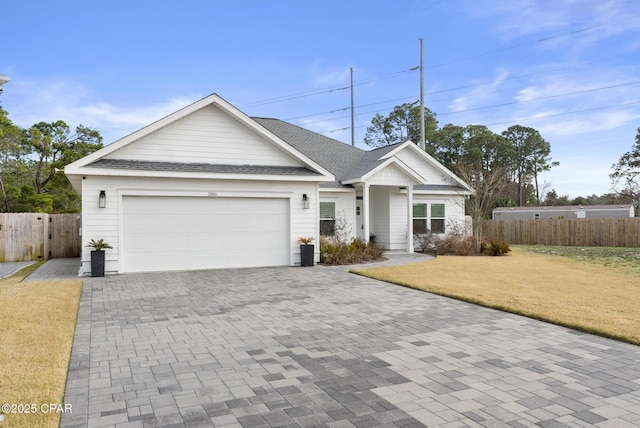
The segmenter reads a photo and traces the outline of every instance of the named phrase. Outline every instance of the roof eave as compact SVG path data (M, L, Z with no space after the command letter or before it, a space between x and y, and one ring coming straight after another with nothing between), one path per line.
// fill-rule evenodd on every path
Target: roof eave
M139 177L160 178L187 178L191 179L244 180L273 181L323 182L328 182L335 181L334 176L315 175L263 174L230 173L194 172L170 171L132 170L130 169L98 168L86 167L68 171L65 168L65 173L71 181L72 177L95 176Z
M470 196L476 193L472 190L468 190L460 188L460 190L432 190L414 189L412 193L417 194L442 195L449 195Z

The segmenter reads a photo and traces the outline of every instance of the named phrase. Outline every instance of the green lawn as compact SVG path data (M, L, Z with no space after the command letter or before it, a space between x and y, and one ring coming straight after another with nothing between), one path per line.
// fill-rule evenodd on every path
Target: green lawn
M599 265L613 267L640 275L640 248L608 247L571 247L549 246L522 246L527 251L542 254L546 254L567 257L578 261L582 261Z

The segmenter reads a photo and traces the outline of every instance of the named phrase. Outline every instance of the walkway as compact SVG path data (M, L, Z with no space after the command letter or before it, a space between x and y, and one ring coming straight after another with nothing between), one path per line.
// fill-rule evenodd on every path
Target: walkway
M67 279L79 278L80 258L55 258L47 261L35 271L23 280L23 282L30 282Z

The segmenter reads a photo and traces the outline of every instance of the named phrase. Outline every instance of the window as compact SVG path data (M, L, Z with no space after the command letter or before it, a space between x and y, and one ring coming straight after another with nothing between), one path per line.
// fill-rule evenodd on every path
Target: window
M427 203L417 203L413 205L413 234L423 234L428 231L427 224Z
M320 235L331 236L335 235L335 202L320 202Z
M431 233L445 233L445 204L431 204Z

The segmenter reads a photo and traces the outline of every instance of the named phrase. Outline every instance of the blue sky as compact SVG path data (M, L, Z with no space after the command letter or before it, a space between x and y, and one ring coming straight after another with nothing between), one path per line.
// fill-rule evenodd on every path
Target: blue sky
M25 0L2 5L0 33L0 73L11 77L0 99L15 124L26 127L38 122L62 119L73 126L81 124L99 129L108 144L184 106L215 92L251 116L276 117L350 144L350 112L349 69L354 69L356 125L356 143L360 146L373 114L388 114L395 105L419 100L419 72L410 70L419 65L419 38L424 39L425 105L437 114L440 125L485 124L498 133L515 123L536 128L551 145L553 158L561 165L543 176L548 188L572 196L608 193L611 165L633 145L640 118L640 3L636 0L527 0L263 1L114 1L104 2L72 1L45 2Z

